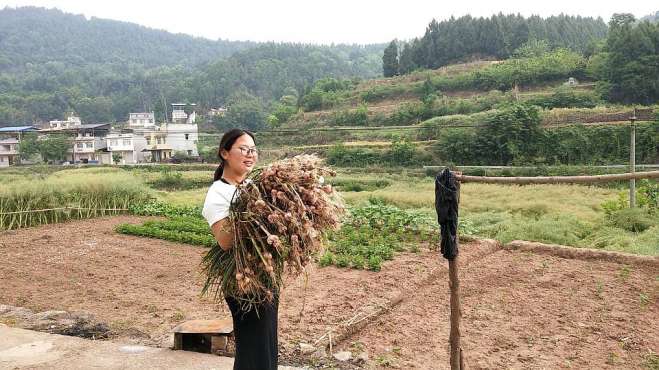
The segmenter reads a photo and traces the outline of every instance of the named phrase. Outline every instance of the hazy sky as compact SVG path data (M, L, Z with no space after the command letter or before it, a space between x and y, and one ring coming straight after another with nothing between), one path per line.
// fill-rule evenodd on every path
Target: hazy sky
M448 1L406 0L401 1L349 0L314 1L310 0L265 0L199 1L195 0L179 1L154 1L124 0L102 1L78 0L40 0L8 1L0 0L0 8L31 5L51 8L55 7L67 12L136 23L149 27L214 39L327 43L376 43L387 42L395 38L406 39L422 35L431 18L441 19L468 14L475 16L488 16L498 12L548 16L563 13L571 15L600 16L607 22L613 13L631 13L638 17L659 11L659 1L638 0L616 1L553 0L545 1L513 0Z

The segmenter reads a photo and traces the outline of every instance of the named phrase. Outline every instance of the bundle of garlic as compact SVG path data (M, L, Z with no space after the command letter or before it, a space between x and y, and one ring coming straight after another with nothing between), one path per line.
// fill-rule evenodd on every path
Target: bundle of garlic
M253 171L249 178L239 186L230 209L230 219L235 236L233 248L225 252L217 245L211 249L204 258L202 264L207 277L203 293L212 292L216 300L223 295L231 296L241 301L246 306L272 300L283 286L283 275L285 267L291 274L296 275L304 271L305 267L322 247L324 230L339 228L339 219L344 209L341 201L330 185L324 185L324 176L335 176L334 172L321 166L320 158L312 155L299 155L292 158L276 162L260 170Z

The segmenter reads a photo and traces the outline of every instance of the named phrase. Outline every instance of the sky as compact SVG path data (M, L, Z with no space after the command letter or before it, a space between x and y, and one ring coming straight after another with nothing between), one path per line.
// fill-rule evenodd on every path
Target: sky
M515 0L464 0L460 1L420 0L389 1L365 0L334 0L330 1L296 0L271 0L159 1L120 0L106 1L74 0L40 0L8 1L0 0L0 7L36 6L50 8L57 8L68 13L82 14L89 18L94 17L118 20L140 24L148 27L212 39L316 43L321 44L340 43L363 44L388 42L395 38L403 40L422 36L426 26L433 18L440 20L470 14L474 16L489 16L496 13L519 13L524 16L539 15L544 17L561 14L601 17L607 22L613 13L631 13L638 17L654 13L659 10L659 2L644 0L610 1L559 0L543 1Z

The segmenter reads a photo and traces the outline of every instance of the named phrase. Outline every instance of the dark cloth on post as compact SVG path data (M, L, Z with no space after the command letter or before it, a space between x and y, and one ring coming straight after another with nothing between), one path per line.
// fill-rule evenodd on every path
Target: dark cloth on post
M246 312L242 310L240 301L232 297L224 297L231 311L233 322L236 350L233 370L276 370L278 366L278 339L277 332L279 295L275 294L274 302L261 304Z
M458 241L457 237L458 217L459 189L459 184L456 179L454 174L447 168L436 176L435 181L435 207L441 230L441 252L444 257L449 260L453 260L458 254Z

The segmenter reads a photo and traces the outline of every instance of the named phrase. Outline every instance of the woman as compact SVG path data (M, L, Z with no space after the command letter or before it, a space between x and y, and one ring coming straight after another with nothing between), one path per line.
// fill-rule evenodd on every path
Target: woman
M220 164L215 172L214 181L208 191L202 212L209 224L213 234L219 245L223 250L228 251L233 247L234 237L228 216L230 204L238 185L243 182L256 163L258 156L253 134L247 130L233 129L224 134L220 142L218 153ZM236 348L234 370L277 370L278 354L277 331L278 305L278 294L272 303L265 303L256 308L246 312L241 309L241 305L234 297L224 296L232 315Z

